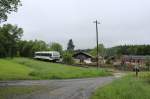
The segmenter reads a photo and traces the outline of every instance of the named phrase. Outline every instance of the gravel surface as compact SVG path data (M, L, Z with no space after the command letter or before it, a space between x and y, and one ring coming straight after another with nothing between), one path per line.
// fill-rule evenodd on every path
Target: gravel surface
M36 80L18 81L1 81L0 83L0 87L5 87L5 86L9 87L14 86L30 86L34 85L43 86L43 88L42 89L32 93L25 95L21 95L13 97L10 98L13 99L89 99L93 91L94 93L95 89L99 87L109 83L113 80L117 78L115 77L101 77L99 78L94 78L78 79L60 80Z

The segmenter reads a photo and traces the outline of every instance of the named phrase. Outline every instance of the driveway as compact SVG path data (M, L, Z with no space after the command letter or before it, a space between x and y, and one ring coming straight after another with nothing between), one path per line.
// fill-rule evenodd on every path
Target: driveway
M11 97L11 99L89 99L93 91L94 93L95 89L99 87L109 83L113 80L117 78L115 77L101 77L99 78L94 78L78 79L60 80L39 80L21 81L1 81L0 83L0 87L3 87L8 86L6 87L13 86L33 86L31 85L38 86L43 86L43 88L32 93L26 95L22 95Z

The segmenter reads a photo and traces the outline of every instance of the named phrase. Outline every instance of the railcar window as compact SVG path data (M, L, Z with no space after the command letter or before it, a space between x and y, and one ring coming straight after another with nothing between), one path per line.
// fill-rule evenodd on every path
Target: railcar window
M34 55L39 56L50 56L51 58L52 54L48 53L37 53Z

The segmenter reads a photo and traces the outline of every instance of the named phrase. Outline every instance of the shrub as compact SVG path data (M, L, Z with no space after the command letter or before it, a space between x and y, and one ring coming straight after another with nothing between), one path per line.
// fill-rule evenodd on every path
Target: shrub
M73 64L74 62L73 58L71 53L67 52L66 51L63 55L63 63L68 64Z
M148 70L150 70L150 58L148 57L147 56L145 64Z

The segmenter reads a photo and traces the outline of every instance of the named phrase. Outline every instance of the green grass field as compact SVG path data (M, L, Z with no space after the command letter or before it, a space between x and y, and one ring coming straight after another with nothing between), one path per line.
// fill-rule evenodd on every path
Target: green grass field
M106 76L111 75L111 73L106 71L107 70L99 69L99 70L92 68L87 68L75 67L67 65L58 64L54 63L40 61L26 58L14 58L12 59L0 59L0 80L14 80L31 79L61 79L76 78L91 77Z
M29 73L32 72L32 69L26 66L12 62L8 60L0 59L0 80L9 80L14 79L12 80L21 79L26 79L30 78Z
M139 77L138 78L134 76L133 75L133 74L122 78L122 79L114 81L114 82L110 84L103 87L104 88L99 88L93 95L91 99L150 99L150 73L140 73Z

